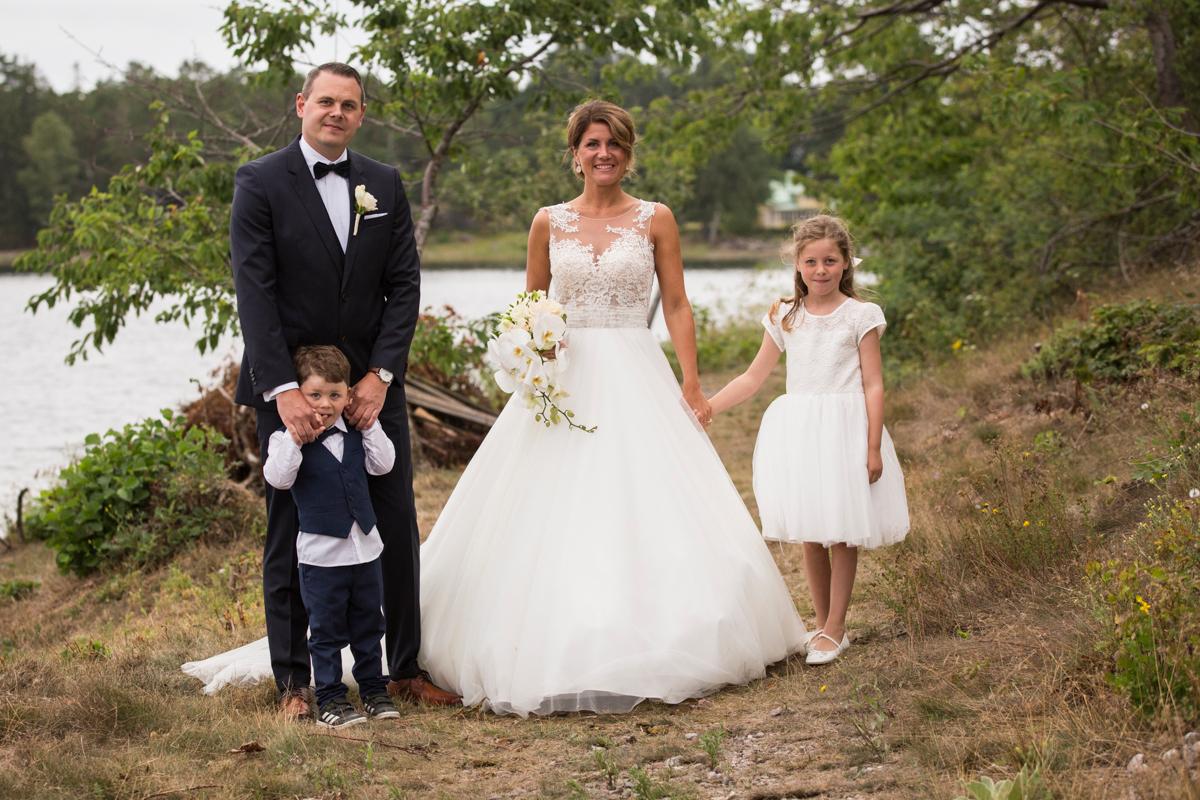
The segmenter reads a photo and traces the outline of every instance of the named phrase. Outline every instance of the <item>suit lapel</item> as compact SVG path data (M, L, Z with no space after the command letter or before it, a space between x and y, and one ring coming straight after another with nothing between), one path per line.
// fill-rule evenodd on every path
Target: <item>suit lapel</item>
M358 236L354 235L355 209L355 188L359 185L366 185L366 178L360 166L360 159L353 157L352 151L350 155L351 167L351 174L348 183L350 210L350 228L344 266L342 273L342 287L344 291L354 265L357 249ZM361 234L361 219L360 222L359 220Z
M299 146L297 139L288 150L288 168L292 178L294 189L329 257L339 272L343 271L344 258L341 247L326 209Z

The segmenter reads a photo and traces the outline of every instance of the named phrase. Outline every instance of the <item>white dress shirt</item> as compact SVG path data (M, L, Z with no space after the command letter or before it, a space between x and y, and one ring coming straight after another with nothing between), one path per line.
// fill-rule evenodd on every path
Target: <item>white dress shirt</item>
M343 566L369 563L381 555L383 545L377 527L365 533L355 520L350 533L345 539L316 532L299 531L296 542L298 563L324 567ZM301 448L285 429L272 434L268 446L268 456L263 468L265 480L276 489L287 490L293 485L303 458ZM362 432L366 469L368 475L381 475L391 471L395 460L395 447L376 420L369 428ZM334 434L320 442L338 461L342 461L344 449L344 435ZM333 427L344 434L349 429L340 415Z
M349 193L349 181L333 172L328 173L317 181L313 172L314 165L318 162L337 164L347 159L349 154L345 150L331 162L308 144L302 135L299 140L299 145L309 171L313 175L316 187L326 209L343 251L347 249L351 219ZM269 402L282 392L299 387L296 382L287 382L263 394L264 400Z

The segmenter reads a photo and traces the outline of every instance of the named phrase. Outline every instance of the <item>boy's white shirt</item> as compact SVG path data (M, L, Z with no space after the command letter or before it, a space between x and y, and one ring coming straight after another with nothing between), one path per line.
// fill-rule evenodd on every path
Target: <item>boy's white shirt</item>
M365 534L355 520L349 535L345 539L319 533L299 531L296 542L298 563L323 567L346 566L368 563L379 557L384 548L377 527ZM265 481L277 490L288 490L293 485L303 458L301 449L285 429L272 434L268 446L268 456L263 468ZM376 420L369 428L362 432L366 469L369 475L384 475L394 467L395 447ZM344 452L344 435L332 435L320 442L340 463ZM345 421L340 415L333 427L344 434L348 431Z

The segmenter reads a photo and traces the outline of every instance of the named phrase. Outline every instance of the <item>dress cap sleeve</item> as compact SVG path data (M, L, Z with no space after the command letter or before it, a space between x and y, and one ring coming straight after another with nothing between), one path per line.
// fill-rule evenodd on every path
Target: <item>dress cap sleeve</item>
M882 309L876 303L864 302L858 310L857 321L857 340L860 344L864 336L872 330L878 329L879 337L883 335L887 325Z
M769 309L762 319L762 325L777 347L782 352L786 350L780 320L784 313L782 308L779 308L774 310L776 319L772 319L772 314Z

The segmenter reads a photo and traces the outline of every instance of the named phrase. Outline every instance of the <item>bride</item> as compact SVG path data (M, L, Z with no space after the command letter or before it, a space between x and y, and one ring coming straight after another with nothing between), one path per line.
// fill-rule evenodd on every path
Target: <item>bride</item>
M626 712L645 698L675 703L764 676L766 666L804 649L805 632L785 584L717 454L695 420L707 424L712 415L698 382L693 320L684 285L678 230L669 208L627 195L620 184L634 167L635 126L628 112L610 103L595 100L575 108L568 123L569 156L584 188L578 198L537 212L529 234L526 288L546 290L567 309L570 367L559 376L576 419L598 428L593 434L540 424L519 397L508 403L461 478L421 550L422 666L437 684L462 694L463 705L522 715L573 711ZM646 320L654 275L661 289L664 315L683 373L683 395ZM256 656L254 645L184 667L215 689L214 670L224 669L226 679L245 679Z

